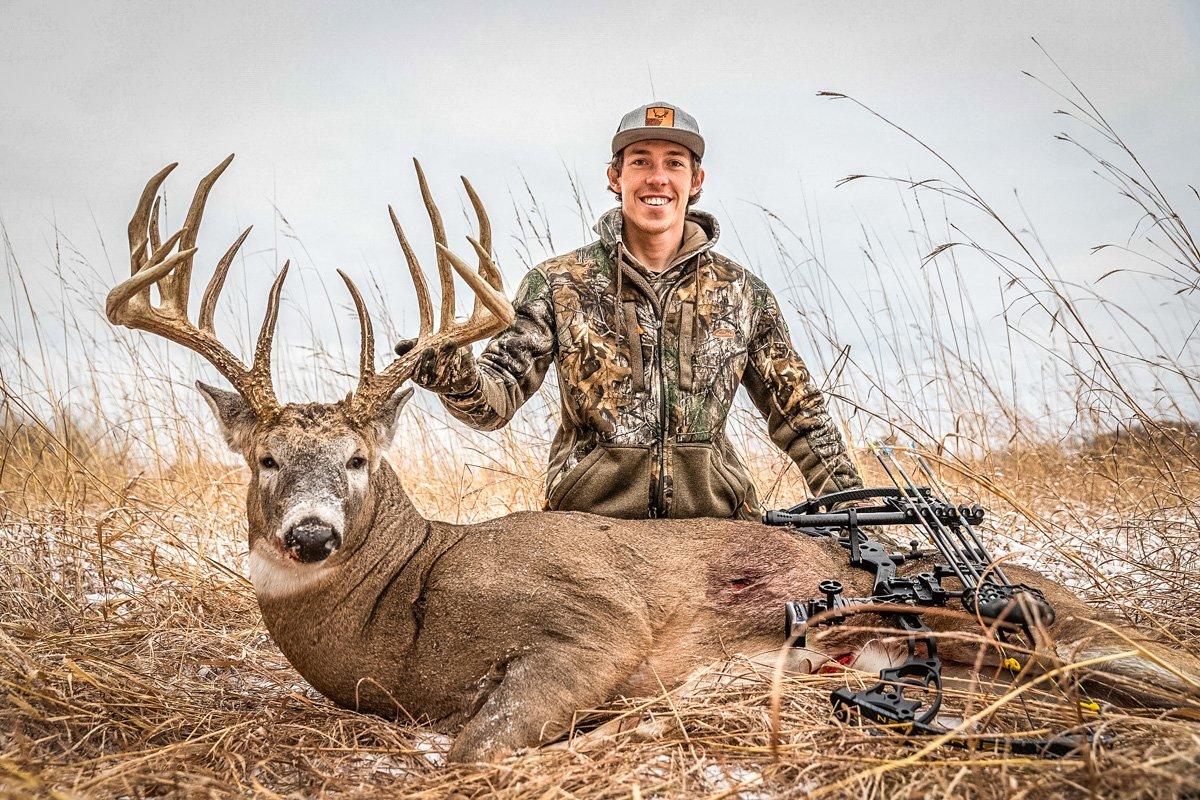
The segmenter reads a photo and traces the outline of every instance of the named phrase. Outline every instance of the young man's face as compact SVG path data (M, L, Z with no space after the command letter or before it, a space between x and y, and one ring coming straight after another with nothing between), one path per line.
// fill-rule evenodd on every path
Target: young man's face
M620 174L610 166L608 176L611 189L620 194L623 213L627 225L633 225L645 233L653 235L669 231L673 226L680 225L686 214L688 197L700 191L704 176L704 171L698 167L693 175L692 155L686 147L663 140L650 140L633 143L623 150L623 164Z

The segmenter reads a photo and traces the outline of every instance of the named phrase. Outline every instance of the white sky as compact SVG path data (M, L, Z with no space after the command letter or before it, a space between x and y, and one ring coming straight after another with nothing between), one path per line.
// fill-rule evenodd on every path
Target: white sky
M145 179L168 161L182 162L167 186L176 225L197 178L232 151L239 155L210 200L197 265L202 275L246 223L257 226L247 247L254 320L261 310L261 288L287 256L303 267L288 287L290 309L303 305L302 292L324 279L342 305L334 268L386 281L392 310L407 328L415 315L385 207L391 202L432 267L431 249L408 158L421 157L463 253L458 174L468 174L491 210L500 258L510 290L523 272L514 204L528 211L527 182L550 223L556 252L577 247L587 236L574 207L567 171L577 174L596 213L612 204L602 178L612 131L624 112L655 97L679 104L697 117L707 141L705 207L725 223L721 250L745 261L779 289L796 281L782 273L753 201L767 206L796 228L806 228L805 208L819 215L826 262L851 290L863 266L861 225L901 242L910 224L893 187L860 182L835 190L835 181L853 172L924 177L933 172L930 157L858 108L814 96L822 89L851 94L934 144L1004 210L1012 213L1014 187L1064 275L1085 281L1122 262L1087 254L1090 246L1126 237L1137 217L1078 152L1052 135L1081 127L1051 113L1063 104L1020 70L1063 84L1029 37L1035 36L1090 95L1178 203L1190 209L1186 187L1200 176L1199 4L1191 2L792 2L775 3L461 3L299 4L222 2L89 4L0 2L0 217L10 243L0 308L9 309L20 276L39 310L96 309L102 299L62 293L54 261L54 228L66 239L65 271L125 274L124 227ZM353 352L352 325L338 326ZM534 261L550 253L533 246Z

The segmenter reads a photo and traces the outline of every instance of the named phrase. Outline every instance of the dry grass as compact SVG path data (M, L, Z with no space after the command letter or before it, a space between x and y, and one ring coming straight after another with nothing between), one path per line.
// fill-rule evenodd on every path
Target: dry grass
M992 729L1066 731L1088 721L1103 731L1105 743L1068 759L1048 761L876 736L831 720L828 692L863 675L755 676L691 697L669 694L599 710L590 719L620 715L654 722L640 734L520 754L495 766L444 766L446 741L417 726L340 710L313 692L285 662L265 631L245 574L244 469L223 459L185 382L205 373L177 352L97 324L93 306L106 280L56 239L52 282L64 313L57 319L35 300L9 315L0 336L16 355L0 375L0 593L0 794L21 797L263 796L664 797L1200 797L1200 704L1186 700L1184 714L1109 707L1088 718L1050 682L1014 691L1007 683L950 692L950 709L986 717ZM1193 327L1151 323L1193 318L1200 257L1185 221L1083 94L1068 94L1066 108L1117 154L1096 158L1106 176L1137 206L1139 235L1118 248L1133 257L1136 237L1151 255L1139 266L1165 284L1167 311L1114 346L1094 338L1096 320L1128 319L1097 287L1064 283L1032 233L1011 224L946 161L945 179L896 181L913 216L913 252L891 252L868 230L863 248L877 284L863 297L846 297L822 261L820 242L763 208L768 233L792 283L778 292L802 313L798 332L858 442L871 435L920 444L956 491L991 508L987 536L996 551L1041 568L1137 628L1200 655L1200 429L1171 419L1195 419L1200 387ZM544 456L555 411L552 396L516 426L492 437L470 436L437 412L413 403L393 456L414 499L426 515L465 523L540 505ZM790 504L803 495L802 482L741 411L733 426L770 505ZM552 239L543 207L515 197L520 259L532 263ZM974 308L968 274L994 267L1003 308L994 315ZM342 367L312 328L305 366L318 372ZM292 361L277 375L285 385L338 391ZM29 276L6 250L11 297L30 297ZM846 318L874 346L850 355L844 348ZM81 351L90 355L87 369L65 374L59 367ZM232 318L244 338L251 326L240 306ZM951 217L958 202L974 217L975 227ZM1032 388L1017 362L1038 366ZM999 323L1005 337L983 334Z
M101 435L69 452L44 430L9 427L4 459L3 596L0 600L0 786L15 796L274 795L584 797L677 796L1047 797L1069 795L1174 797L1200 790L1195 774L1200 748L1200 705L1190 720L1137 709L1106 708L1097 719L1111 740L1100 749L1059 762L875 738L830 719L827 694L851 676L785 677L779 690L778 744L772 747L772 676L768 674L691 697L668 695L606 709L657 721L657 732L645 739L630 735L585 747L529 752L493 766L447 768L439 757L447 742L415 725L340 710L313 692L285 662L262 626L251 588L240 576L244 554L242 471L208 461L177 463L157 474L141 474L108 457ZM1072 578L1084 595L1193 652L1200 652L1200 593L1194 581L1200 561L1200 528L1155 489L1161 463L1144 450L1097 456L1094 450L1009 451L966 466L972 476L955 482L977 496L988 483L1004 486L1003 496L984 494L998 514L990 530L996 545ZM478 471L453 493L474 498L464 517L492 516L497 509L527 507L526 465L509 463ZM1050 686L999 703L999 716L1012 730L1067 730L1078 724L1077 712ZM408 447L400 465L422 508L436 511L460 452L429 468L432 450ZM981 710L1009 686L986 692L952 692L951 708ZM1191 492L1200 488L1200 474L1185 478Z

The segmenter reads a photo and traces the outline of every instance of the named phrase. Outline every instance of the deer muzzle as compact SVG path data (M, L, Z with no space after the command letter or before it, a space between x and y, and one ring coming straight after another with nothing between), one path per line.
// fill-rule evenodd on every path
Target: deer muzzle
M342 542L340 534L330 525L315 519L306 519L292 527L284 534L283 541L284 547L288 554L304 563L313 563L322 561L327 558L340 547Z

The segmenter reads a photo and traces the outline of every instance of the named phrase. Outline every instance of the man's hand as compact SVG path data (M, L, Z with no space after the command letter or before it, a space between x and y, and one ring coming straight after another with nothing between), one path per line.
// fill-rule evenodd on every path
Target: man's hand
M437 348L427 348L421 353L411 378L414 383L436 393L446 395L462 395L473 391L478 384L478 375L472 353L469 347L456 348L451 344L447 343ZM400 340L395 346L394 351L399 357L408 353L417 345L417 338Z

